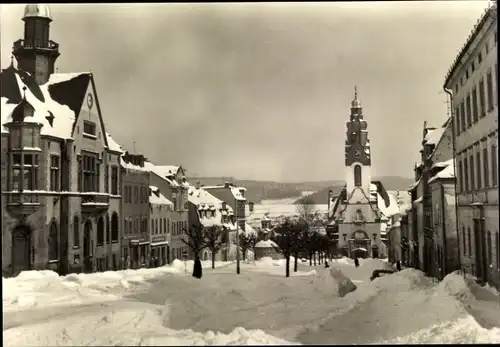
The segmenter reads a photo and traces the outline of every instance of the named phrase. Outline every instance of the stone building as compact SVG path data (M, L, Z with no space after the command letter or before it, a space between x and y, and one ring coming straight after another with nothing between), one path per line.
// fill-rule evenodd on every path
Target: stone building
M163 195L159 188L150 185L149 190L150 223L150 239L151 243L150 262L151 266L158 267L170 263L170 248L169 246L171 242L170 225L170 220L172 220L172 214L176 213L174 210L174 204Z
M146 266L149 262L150 252L149 222L150 218L149 192L150 180L150 173L145 166L146 158L142 155L125 152L120 159L121 168L122 196L122 233L121 237L122 255L122 263L125 268L131 268L135 269Z
M457 215L459 235L462 244L460 259L461 265L466 272L474 275L484 282L489 282L496 286L500 286L500 246L498 196L498 65L497 38L497 2L487 9L474 28L452 65L445 79L443 88L450 95L453 113L454 133L454 151L456 170Z
M327 230L337 240L337 251L342 255L353 258L364 258L368 257L383 258L387 255L387 240L385 232L386 224L389 216L397 212L397 201L387 193L381 182L377 181L371 182L371 150L368 136L367 123L363 115L361 103L357 96L357 90L351 105L350 119L347 123L347 128L345 146L345 170L346 184L339 196L335 197L330 196L328 203L329 209L329 220Z
M50 24L52 20L48 6L36 4L26 5L24 16L24 38L14 42L13 55L18 63L17 69L12 62L0 75L1 118L2 126L1 140L2 230L2 270L4 276L15 275L24 270L37 269L51 269L63 274L75 271L93 271L99 268L117 267L120 252L119 241L120 199L118 161L121 150L106 132L92 73L55 73L55 62L59 55L59 45L50 39Z

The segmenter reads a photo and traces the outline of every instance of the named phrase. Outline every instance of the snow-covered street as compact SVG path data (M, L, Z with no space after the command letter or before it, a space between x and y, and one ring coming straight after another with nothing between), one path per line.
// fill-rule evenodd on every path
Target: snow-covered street
M235 263L216 263L216 269L210 269L210 262L204 262L204 275L201 281L190 276L191 261L185 275L183 262L175 261L173 265L155 269L132 270L60 277L50 272L26 272L16 278L3 279L4 341L5 345L159 345L263 344L412 343L500 343L500 335L500 309L498 297L493 289L480 287L456 274L450 275L437 285L414 269L409 269L369 281L373 269L390 266L381 260L362 260L359 268L354 267L351 260L345 258L332 261L330 269L299 262L299 271L288 278L284 278L284 260L274 261L269 258L252 263L243 263L241 276L235 275Z

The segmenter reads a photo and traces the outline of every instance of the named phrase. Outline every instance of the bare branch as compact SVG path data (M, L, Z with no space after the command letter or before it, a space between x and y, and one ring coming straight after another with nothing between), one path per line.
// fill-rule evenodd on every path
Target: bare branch
M206 247L209 248L212 253L213 254L217 254L215 253L219 252L222 247L222 235L223 231L222 227L214 225L216 226L207 227L204 231L204 235Z

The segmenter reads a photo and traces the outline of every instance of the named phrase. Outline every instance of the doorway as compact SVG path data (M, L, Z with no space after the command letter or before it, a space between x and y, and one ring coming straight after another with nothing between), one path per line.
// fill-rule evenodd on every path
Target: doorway
M12 239L12 275L16 276L23 271L27 271L31 269L31 230L26 226L18 226L13 230Z
M372 248L372 258L379 258L379 253L378 248Z
M88 273L92 272L92 244L91 239L92 229L92 225L90 220L87 220L84 227L83 242L83 269L84 273Z

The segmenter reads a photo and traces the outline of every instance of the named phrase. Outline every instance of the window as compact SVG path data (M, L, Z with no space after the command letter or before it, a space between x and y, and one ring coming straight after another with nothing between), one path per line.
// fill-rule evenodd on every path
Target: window
M124 234L128 234L129 233L128 224L128 218L125 218L124 223Z
M471 64L471 72L474 72L475 70L475 64L474 60Z
M485 50L486 56L489 52L489 47L488 43L485 43Z
M112 166L111 177L111 194L116 195L120 194L119 193L118 184L119 184L118 175L118 167L116 166Z
M83 192L98 192L98 175L97 156L83 155L82 159L83 163Z
M478 108L477 101L478 103L477 95L477 91L475 87L472 92L472 110L473 122L475 123L477 122L479 118Z
M75 247L79 247L80 245L80 239L79 226L80 228L79 220L78 216L74 216L73 221L73 246Z
M111 234L110 219L108 214L106 214L106 242L107 244L111 243Z
M354 182L356 187L360 187L362 184L361 170L361 166L357 165L354 168Z
M455 112L455 117L452 119L454 119L456 135L458 136L459 135L461 130L460 127L460 116L459 107L456 107Z
M471 190L475 190L476 189L474 169L475 169L474 162L474 157L472 153L469 157L469 165L470 165L468 169L470 170L470 186Z
M458 82L455 86L455 93L459 92L458 91L459 86L458 88Z
M151 229L150 233L153 233L154 229L154 220L152 217L151 222Z
M347 239L347 234L343 234L343 241L346 241Z
M465 74L465 79L467 80L469 77L469 71L470 70L466 69Z
M491 182L493 187L496 186L497 186L498 182L497 183L498 177L498 167L497 160L498 156L497 147L496 145L492 145L491 148L491 154L492 174L492 178L491 176L492 181Z
M119 238L119 223L118 214L115 212L114 212L111 219L111 238L112 242L117 242Z
M60 157L56 155L51 155L50 158L50 190L55 192L60 191Z
M483 164L484 182L484 187L487 188L489 187L489 163L488 150L487 148L483 148Z
M135 219L134 217L133 226L134 234L138 234L140 233L139 226L139 221L137 217Z
M139 190L137 186L135 186L134 189L133 201L134 203L138 203L139 201Z
M170 233L170 220L168 219L166 220L167 226L167 233Z
M493 109L493 85L492 76L491 72L488 72L487 75L486 80L487 88L488 108L487 110L490 111Z
M476 174L477 188L480 189L482 188L482 183L481 164L481 155L479 151L478 151L476 155L476 170L477 170Z
M467 251L466 236L465 226L462 227L463 231L462 229L463 238L462 236L463 242L462 242L463 244L463 255L465 256L467 255Z
M466 228L468 229L468 250L469 258L472 254L472 245L471 232L470 227Z
M154 233L157 234L159 233L159 226L158 219L156 219L155 222L155 228Z
M468 174L469 170L468 161L466 157L464 160L463 172L464 172L463 178L464 180L464 186L465 190L463 191L468 192L469 190L469 176Z
M479 102L480 116L483 117L486 113L485 93L484 81L482 78L479 83Z
M481 51L478 55L478 63L480 64L482 61L482 55Z
M104 226L105 226L104 222L104 218L102 216L98 219L97 226L97 245L103 245L104 243L104 233L105 235Z
M463 100L460 105L461 123L461 130L462 132L465 131L466 127L465 110L465 104Z
M469 93L466 98L466 103L467 121L467 127L470 127L472 124L472 116L471 101L471 97Z
M58 233L57 226L55 222L52 222L50 226L48 242L48 260L51 261L57 261L58 259Z
M78 180L77 184L77 188L79 192L82 192L83 190L83 171L82 162L80 159L78 162L78 169L77 180Z
M105 165L104 180L104 191L105 193L109 193L109 166L107 165Z
M84 129L83 131L84 135L96 136L96 124L92 122L88 121L84 121Z
M457 181L459 186L458 189L459 192L463 192L464 191L463 178L463 171L462 162L460 159L458 162L458 172L459 176Z
M372 237L373 235L373 241L376 242L377 240L377 234L373 234Z
M164 217L163 219L163 232L166 233L167 233L167 221Z
M24 154L24 162L21 154L12 154L12 190L18 191L22 189L23 190L38 190L38 155L32 154Z

